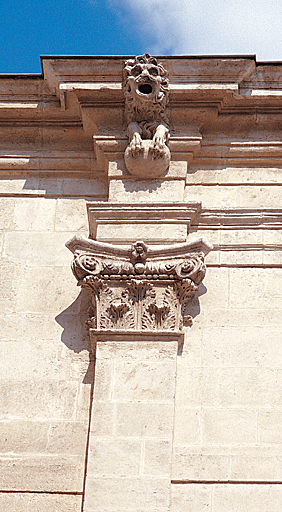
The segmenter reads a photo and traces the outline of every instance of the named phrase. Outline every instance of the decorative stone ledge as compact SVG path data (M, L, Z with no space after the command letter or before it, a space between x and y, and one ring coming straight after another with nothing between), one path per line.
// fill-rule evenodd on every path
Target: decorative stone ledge
M167 242L182 242L186 241L190 226L201 209L201 203L155 203L151 205L144 203L137 203L133 204L123 203L118 204L114 203L96 202L87 204L90 238L103 242L122 243L131 243L133 237L156 244Z
M180 332L162 331L158 332L157 337L155 331L140 331L128 332L126 333L122 330L104 330L90 329L90 335L93 351L95 354L95 347L96 343L101 342L126 342L130 343L135 342L149 342L155 343L159 341L160 343L169 342L176 342L180 345L182 345L184 341L184 332Z
M201 239L195 242L155 247L146 245L143 241L137 241L130 247L107 244L78 237L74 237L66 245L74 254L72 269L79 285L91 291L92 305L89 312L90 316L88 323L89 329L127 331L174 331L179 332L185 326L192 325L192 318L189 312L189 302L197 290L205 275L204 256L213 248Z

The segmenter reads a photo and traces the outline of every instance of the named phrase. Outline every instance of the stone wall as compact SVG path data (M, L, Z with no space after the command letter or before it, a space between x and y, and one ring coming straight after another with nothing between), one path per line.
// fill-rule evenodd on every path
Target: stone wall
M23 197L19 194L1 199L2 237L1 281L2 285L1 314L1 419L0 423L1 439L1 509L14 511L33 510L65 511L80 510L81 496L83 484L88 425L89 401L93 369L89 361L89 344L83 324L83 315L85 311L85 298L79 292L70 273L70 258L64 243L74 229L86 231L85 203L82 199L46 197Z
M79 512L83 505L108 512L131 510L143 512L167 511L167 499L171 490L171 512L199 512L280 512L282 496L282 363L281 359L282 237L281 164L282 148L281 125L281 66L259 65L252 58L224 59L163 58L171 83L170 111L172 165L167 179L136 183L125 171L117 146L117 136L126 138L123 116L122 73L124 58L59 59L43 59L44 76L0 78L0 193L1 303L0 438L1 446L0 509L15 512ZM85 328L90 300L88 292L78 288L70 269L72 257L65 244L74 234L88 236L87 204L100 202L201 203L187 221L189 242L202 237L215 247L206 258L207 274L192 304L193 326L184 328L185 342L175 361L165 365L167 375L176 379L174 425L168 412L157 412L170 406L172 387L167 387L167 395L143 405L143 414L127 412L128 422L112 415L113 403L124 410L124 402L139 403L144 387L149 389L147 358L160 369L161 356L127 345L127 352L115 355L121 374L113 376L106 343L97 353L96 377L89 336ZM116 237L116 242L129 237L126 225L120 222L101 232L101 240ZM100 482L93 495L94 505L85 500L85 478L87 470ZM114 137L114 146L107 151L92 138L96 132ZM174 159L173 145L179 136L189 138L183 155ZM130 480L141 480L140 495L130 495ZM123 356L134 373L127 387ZM101 393L92 409L92 438L90 428L92 393ZM154 373L158 390L166 375ZM107 396L109 386L120 393ZM120 479L127 479L129 486L121 487ZM113 499L118 490L124 501ZM177 241L168 229L168 241Z

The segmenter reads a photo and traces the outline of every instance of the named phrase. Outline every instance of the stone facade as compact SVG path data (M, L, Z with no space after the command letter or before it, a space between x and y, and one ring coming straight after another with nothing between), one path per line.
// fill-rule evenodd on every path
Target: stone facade
M282 372L281 368L282 268L282 153L281 116L282 65L258 63L251 57L168 57L138 61L124 57L43 57L43 76L3 76L0 80L0 153L1 341L1 399L0 421L1 463L0 509L6 512L221 512L280 512L282 500ZM139 75L144 86L151 65L151 75L159 78L165 98L150 121L150 136L142 116L153 109L141 101L136 118L127 95L129 82L137 91ZM129 162L133 155L142 162L133 169ZM153 94L159 82L155 82L144 94ZM153 176L156 160L163 163Z

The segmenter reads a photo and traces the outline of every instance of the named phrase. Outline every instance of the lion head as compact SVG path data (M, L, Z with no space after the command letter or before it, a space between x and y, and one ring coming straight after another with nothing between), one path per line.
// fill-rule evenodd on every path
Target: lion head
M148 123L162 122L168 124L168 120L165 114L165 109L168 102L169 86L169 82L167 77L167 73L162 64L158 63L157 59L147 54L125 61L124 75L125 79L125 90L126 112L128 122L135 121L139 123L143 122Z

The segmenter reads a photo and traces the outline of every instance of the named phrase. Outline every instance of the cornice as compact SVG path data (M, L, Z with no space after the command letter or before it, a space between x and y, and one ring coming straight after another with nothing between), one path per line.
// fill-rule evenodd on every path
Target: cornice
M117 330L112 329L104 330L92 329L90 328L89 332L94 354L95 352L95 344L98 342L120 342L124 343L129 342L129 343L136 342L146 342L161 343L166 342L170 343L177 342L179 346L183 345L184 341L184 332L158 331L157 337L155 331L142 331L126 332L126 334L124 330Z
M248 228L255 229L282 229L282 209L241 209L237 208L223 209L203 209L194 218L191 223L191 228L206 229L244 229Z
M107 172L107 159L119 157L123 161L123 154L127 141L124 118L124 95L122 74L126 57L70 57L42 57L43 76L26 77L14 75L0 77L0 125L3 131L13 128L18 129L16 136L21 137L22 149L26 140L26 148L17 154L2 153L0 159L0 171L6 175L22 176L27 173L77 175L91 176L95 173ZM253 56L219 57L182 57L159 57L168 71L170 82L170 100L168 106L168 115L171 119L171 136L168 145L171 152L171 162L183 161L183 169L171 164L166 180L186 180L186 185L195 184L190 174L186 177L187 166L196 160L197 166L210 164L214 166L281 167L282 157L282 141L280 135L279 116L282 112L282 63L257 64ZM19 133L23 126L35 130L41 128L75 129L88 141L93 140L95 153L81 154L80 161L64 149L53 158L43 154L40 137L36 139L37 156L28 149L30 133ZM271 116L272 127L270 131L273 141L223 141L220 136L222 125L227 129L228 119L217 114L247 114L252 116L244 118L244 127L258 127L261 121L255 116L260 112ZM108 173L108 179L129 179L123 168L112 166ZM215 172L211 179L201 179L201 185L215 185L221 182ZM214 141L208 141L209 130L214 134ZM232 130L236 130L236 120L232 119Z
M265 113L277 114L282 112L282 63L256 63L254 56L199 56L166 57L159 57L167 70L170 78L170 108L177 109L216 109L220 115ZM45 57L41 58L43 75L5 75L0 78L0 119L5 116L6 111L21 110L27 115L32 112L37 116L37 111L42 109L47 112L53 109L68 113L74 111L78 120L81 115L75 104L78 100L82 107L123 109L124 105L123 80L122 75L125 60L129 57L86 56L76 57L67 56Z
M170 79L170 104L172 108L183 107L190 108L201 107L212 108L217 107L219 113L245 112L262 111L266 109L281 109L282 80L281 76L282 64L257 64L253 57L204 57L158 57L167 69ZM44 75L52 91L59 97L63 108L65 104L65 95L69 93L75 93L82 104L96 106L102 103L109 106L116 105L117 109L124 104L122 71L126 57L120 57L114 58L104 57L72 59L58 58L53 59L47 57L42 60Z
M170 241L179 241L180 232L185 241L189 230L191 221L195 218L201 207L200 203L192 203L188 204L154 203L154 205L135 203L134 204L97 202L87 204L90 237L105 242L115 241L115 243L131 241L133 231L136 237L142 238L153 243L162 243ZM171 229L163 231L163 225ZM120 231L121 225L124 228Z
M192 237L197 236L198 230L205 236L212 238L213 242L213 251L207 261L207 267L252 268L282 268L282 245L281 241L282 219L282 209L223 209L211 210L203 209L194 219L190 232Z

